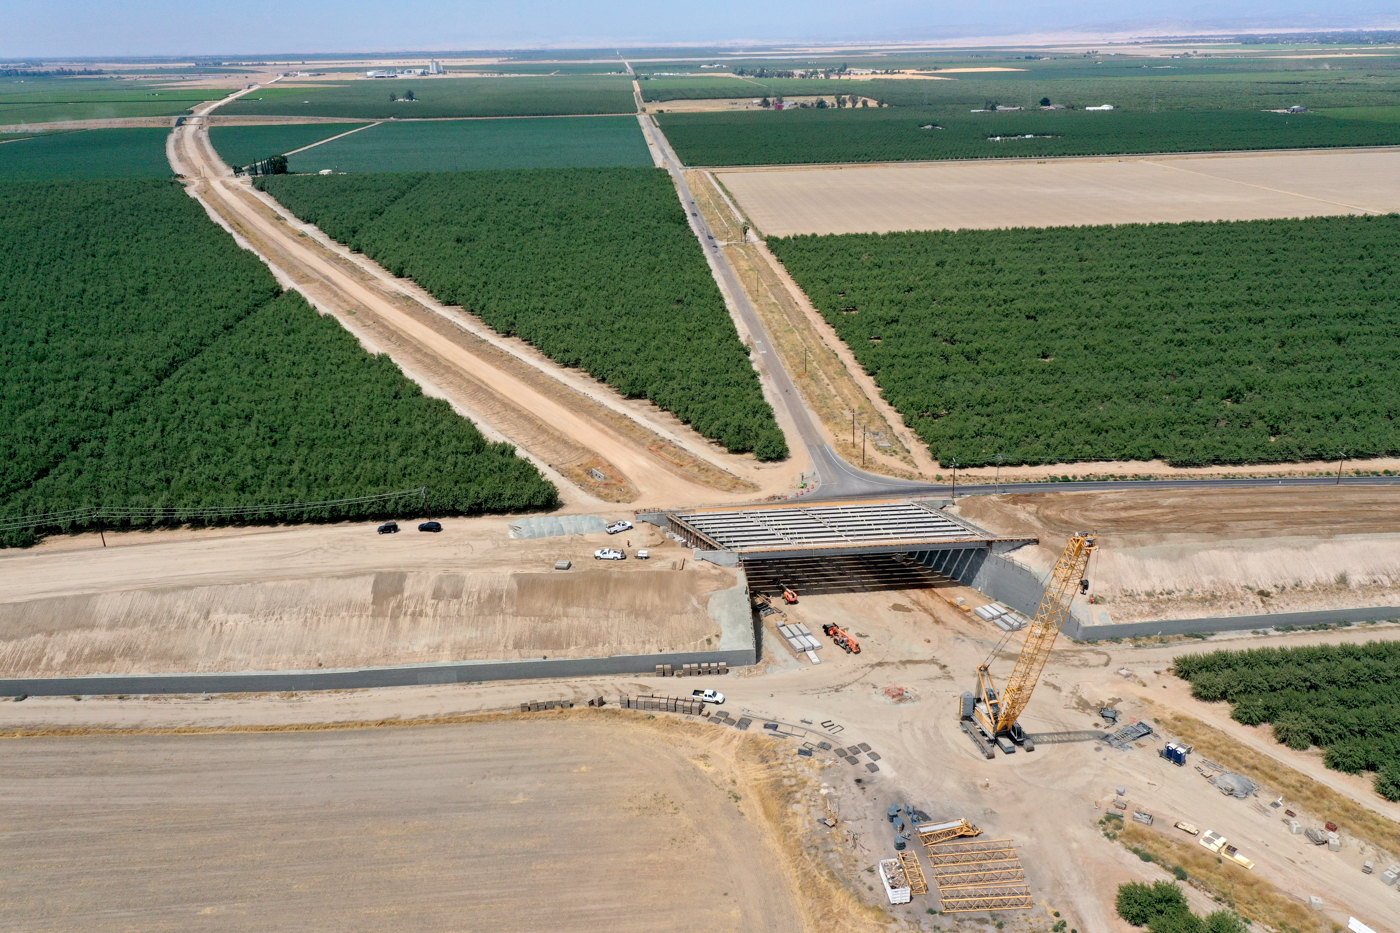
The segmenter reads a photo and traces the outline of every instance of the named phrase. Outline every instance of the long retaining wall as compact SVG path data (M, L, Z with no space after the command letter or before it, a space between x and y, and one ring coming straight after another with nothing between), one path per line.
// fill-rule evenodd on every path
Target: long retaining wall
M756 647L702 652L615 656L598 658L491 661L407 665L334 670L189 674L152 674L0 679L0 696L35 696L156 694L200 694L354 689L416 685L598 676L616 674L654 674L657 664L680 665L707 662L725 662L732 668L756 663Z
M1266 629L1284 626L1304 626L1329 623L1400 620L1400 607L1357 608L1188 619L1179 619L1133 623L1089 624L1072 614L1063 630L1065 635L1080 641ZM1034 618L1044 593L1044 583L1038 575L1020 564L982 550L921 552L915 556L923 564L1008 606L1029 618Z
M1304 626L1343 622L1366 622L1400 620L1400 607L1369 607L1361 608L1275 613L1260 615L1169 620L1149 622L1096 625L1082 625L1078 619L1073 619L1064 627L1064 633L1080 641L1231 631L1257 630L1287 626Z

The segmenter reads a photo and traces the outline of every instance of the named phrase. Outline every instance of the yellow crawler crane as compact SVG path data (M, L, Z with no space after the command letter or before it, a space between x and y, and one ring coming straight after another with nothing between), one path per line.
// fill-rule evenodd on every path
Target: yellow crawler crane
M977 693L962 695L962 727L989 759L997 746L1010 755L1018 744L1031 752L1035 747L1019 725L1018 719L1028 703L1058 635L1068 617L1074 595L1088 588L1084 576L1089 559L1096 547L1096 536L1080 532L1071 537L1055 566L1034 619L1029 624L1024 644L1005 690L999 694L989 670L990 661L1005 643L1005 638L978 669Z

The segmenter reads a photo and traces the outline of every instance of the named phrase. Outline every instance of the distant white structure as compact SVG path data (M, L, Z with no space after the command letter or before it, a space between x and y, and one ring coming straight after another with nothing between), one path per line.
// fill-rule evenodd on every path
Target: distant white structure
M1113 105L1105 104L1106 105L1094 106L1088 106L1084 108L1087 111L1111 111L1114 109Z
M429 75L443 75L445 72L440 62L436 60L432 60L429 64L426 73Z
M365 73L365 77L373 79L390 78L395 78L398 76L396 70L391 69L387 70L379 70L369 71Z

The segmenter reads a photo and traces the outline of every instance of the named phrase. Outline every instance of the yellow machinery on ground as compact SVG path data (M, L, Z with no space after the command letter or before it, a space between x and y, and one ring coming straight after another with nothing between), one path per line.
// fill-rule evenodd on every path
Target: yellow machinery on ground
M1030 699L1058 634L1068 617L1074 596L1088 588L1084 576L1090 556L1096 548L1096 537L1089 533L1078 533L1071 537L1055 566L1034 619L1030 623L1018 660L1004 691L999 693L989 670L990 661L1006 642L1005 638L978 669L977 693L963 693L961 705L961 726L989 759L997 746L1010 755L1019 745L1032 752L1035 747L1017 721Z

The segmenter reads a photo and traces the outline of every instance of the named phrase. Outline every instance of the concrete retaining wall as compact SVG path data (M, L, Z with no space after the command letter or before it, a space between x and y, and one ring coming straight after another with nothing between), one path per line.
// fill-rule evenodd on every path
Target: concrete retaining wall
M1267 629L1282 626L1305 626L1324 623L1400 620L1400 607L1372 607L1364 608L1327 610L1243 616L1169 620L1150 622L1097 625L1082 625L1076 618L1065 626L1064 633L1078 640L1102 640L1112 638L1125 638Z
M620 674L653 674L657 664L669 664L678 669L687 663L724 662L732 668L754 665L759 657L759 633L750 604L746 577L741 569L735 586L710 595L708 614L721 628L720 645L713 650L588 658L533 659L502 661L473 661L308 671L151 674L0 679L0 696L113 695L231 693L329 690L550 678L571 678Z
M1241 616L1166 620L1151 622L1107 624L1087 624L1073 613L1063 628L1064 635L1080 641L1266 629L1282 626L1305 626L1324 623L1400 620L1400 607L1373 607ZM920 552L915 558L930 568L977 590L1030 618L1034 618L1044 593L1044 583L1038 575L1021 565L983 550Z
M571 678L618 674L653 674L658 663L679 667L686 663L725 662L731 667L751 665L757 660L754 647L744 649L681 653L618 656L599 658L467 662L317 671L132 675L107 675L87 677L14 679L0 680L0 696L30 696L227 693L326 690L551 678Z
M1023 566L992 554L987 549L970 549L921 552L915 555L917 560L937 572L975 589L1021 613L1028 618L1034 618L1044 593L1044 585L1040 578Z

